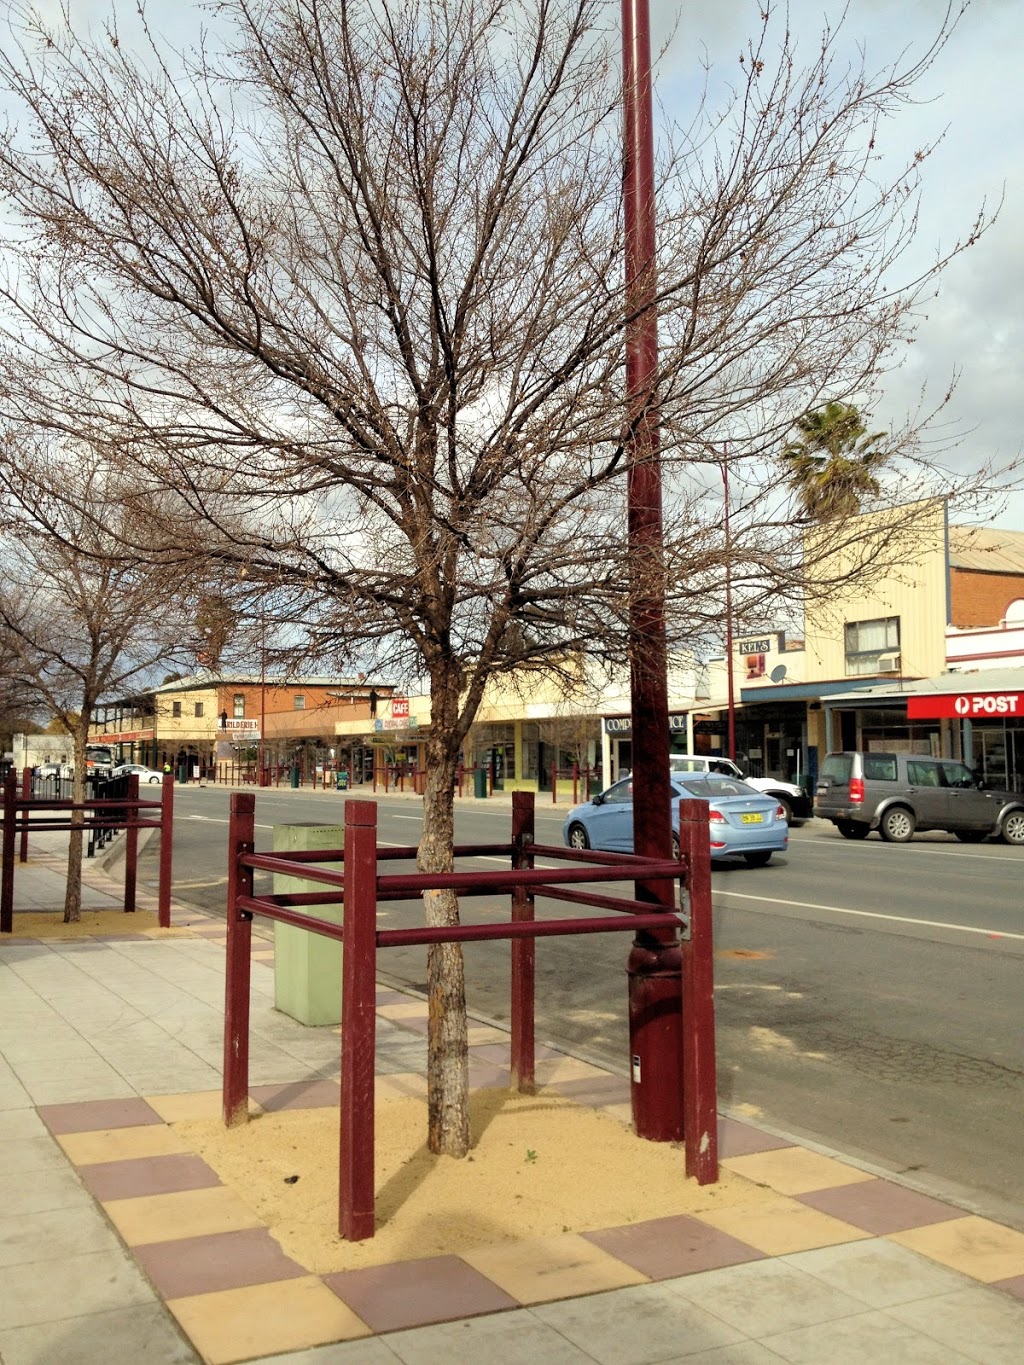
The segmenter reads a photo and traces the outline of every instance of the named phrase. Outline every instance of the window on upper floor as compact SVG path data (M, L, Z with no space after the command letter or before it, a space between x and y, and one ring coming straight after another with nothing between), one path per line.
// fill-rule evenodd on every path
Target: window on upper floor
M172 717L176 718L181 717L182 712L181 707L181 701L172 701Z
M241 719L245 717L245 698L244 694L234 694L232 705L232 714L234 719Z
M194 715L197 719L203 717L204 713L204 703L200 702L196 702L194 705Z
M900 618L895 616L859 622L847 623L845 627L845 670L847 677L895 671L893 665L900 652Z
M304 695L300 694L296 694L293 699L294 710L305 710L306 699Z

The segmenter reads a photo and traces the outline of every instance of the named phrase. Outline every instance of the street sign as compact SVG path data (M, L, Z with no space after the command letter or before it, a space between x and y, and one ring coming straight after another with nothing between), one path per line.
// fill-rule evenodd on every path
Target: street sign
M1024 717L1024 691L1008 692L984 692L937 695L912 695L908 697L908 719L964 718L971 719Z

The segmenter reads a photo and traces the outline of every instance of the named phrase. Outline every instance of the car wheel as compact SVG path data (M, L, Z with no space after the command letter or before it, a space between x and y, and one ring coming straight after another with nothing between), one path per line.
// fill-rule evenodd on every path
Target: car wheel
M159 777L155 776L148 779L149 784L151 785L160 783L163 780Z
M755 851L743 853L743 857L749 866L756 867L762 867L768 864L772 856L772 851Z
M974 844L982 842L987 836L987 832L980 830L964 830L960 831L954 831L956 838L960 841L966 843Z
M681 858L681 847L679 837L673 832L672 839L672 858L678 862Z
M844 838L852 840L860 840L866 838L870 831L870 827L866 824L859 822L844 820L839 820L837 824L838 831Z
M568 832L568 846L573 849L580 850L585 850L590 848L590 841L586 830L582 824L574 823L570 828Z
M881 819L879 825L879 832L887 842L906 842L910 841L915 831L916 823L913 813L906 807L896 806L887 810Z
M1024 845L1024 809L1013 809L1004 817L1000 833L1002 838L1006 843L1016 845Z

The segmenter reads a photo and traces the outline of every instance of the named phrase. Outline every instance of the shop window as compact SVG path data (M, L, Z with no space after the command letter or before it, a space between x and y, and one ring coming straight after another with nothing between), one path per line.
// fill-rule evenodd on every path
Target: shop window
M243 719L245 716L245 694L233 694L232 713L234 719Z
M900 617L890 617L860 622L847 623L845 627L845 671L847 676L869 675L894 671L894 666L898 665L900 648Z

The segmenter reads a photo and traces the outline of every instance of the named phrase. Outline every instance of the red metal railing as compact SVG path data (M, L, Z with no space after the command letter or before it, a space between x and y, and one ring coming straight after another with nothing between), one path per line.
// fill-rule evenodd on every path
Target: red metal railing
M510 939L512 956L511 1069L514 1086L532 1092L534 1081L534 940L538 937L630 931L640 934L682 925L684 990L681 1003L686 1075L690 1083L684 1097L687 1172L703 1184L717 1180L717 1149L709 856L706 802L682 802L680 831L684 863L534 844L534 794L514 793L512 838L509 843L457 846L455 857L508 856L509 871L378 874L378 856L391 861L415 858L416 847L376 847L377 806L372 801L346 800L344 849L267 854L255 853L255 796L247 792L232 796L228 896L223 1095L223 1115L226 1126L247 1122L251 921L257 915L343 942L340 1193L339 1233L350 1241L374 1235L373 1112L377 949L402 945ZM412 898L432 889L455 890L461 897L511 893L511 922L380 930L375 926L377 902ZM626 879L644 883L680 879L683 914L651 908L651 902L579 889ZM303 878L323 883L328 890L253 896L254 870L294 876L300 866ZM615 917L534 920L534 903L537 896L619 912ZM314 918L302 909L344 901L342 925ZM586 866L536 869L536 857Z
M15 845L20 831L20 863L28 862L28 838L30 832L63 831L80 828L85 835L98 830L126 830L124 911L130 914L136 910L138 830L156 827L161 831L160 864L158 895L158 924L169 928L173 848L173 774L164 775L161 802L140 799L138 775L129 776L127 797L86 800L80 804L69 801L18 795L17 775L12 771L6 777L3 790L2 831L2 853L0 857L0 933L13 933ZM145 817L145 811L160 811L157 818ZM23 781L23 794L31 787Z

